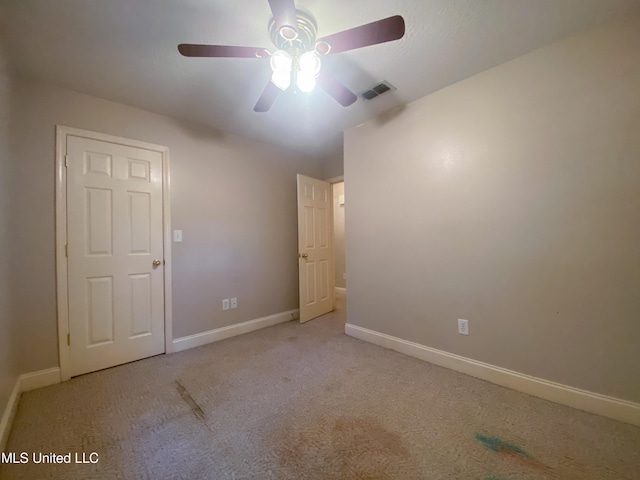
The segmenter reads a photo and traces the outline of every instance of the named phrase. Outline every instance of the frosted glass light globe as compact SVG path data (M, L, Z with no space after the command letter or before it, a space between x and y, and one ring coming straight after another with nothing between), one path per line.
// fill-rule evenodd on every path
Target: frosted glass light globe
M315 76L302 70L298 73L296 82L299 90L305 93L309 93L315 88L316 84Z
M299 61L300 71L313 75L314 77L318 75L321 67L321 61L319 55L313 51L302 54Z
M291 81L291 72L282 70L275 70L272 75L271 80L278 88L284 91L288 89L290 85Z
M290 72L292 68L292 59L290 55L286 51L282 50L278 50L271 55L270 63L271 67L274 72L280 71L285 72Z

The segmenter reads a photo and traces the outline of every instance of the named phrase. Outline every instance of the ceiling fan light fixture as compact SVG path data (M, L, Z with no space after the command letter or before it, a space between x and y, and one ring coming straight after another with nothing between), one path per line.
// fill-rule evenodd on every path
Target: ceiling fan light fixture
M315 75L301 70L297 75L296 82L298 88L301 92L305 93L309 93L314 90L316 84L316 80Z
M291 73L293 62L291 55L287 52L283 50L278 50L270 57L270 65L273 71L271 81L279 88L284 91L288 89L291 83Z
M290 72L293 61L290 54L282 50L277 50L271 57L270 64L271 62L271 69L275 72Z
M278 50L271 56L270 63L273 72L281 71L284 72L290 72L292 68L292 59L291 55L287 52L283 50Z
M272 73L271 82L279 88L280 90L285 91L288 89L291 83L291 71L277 70Z
M300 56L299 63L300 72L311 75L314 77L318 75L320 71L321 67L321 61L319 55L314 51L306 52Z

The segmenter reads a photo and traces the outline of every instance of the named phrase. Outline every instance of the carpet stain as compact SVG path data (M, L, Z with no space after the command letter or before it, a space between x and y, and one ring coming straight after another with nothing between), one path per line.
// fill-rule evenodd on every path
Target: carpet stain
M338 478L379 479L388 478L392 474L391 467L395 473L400 463L406 465L410 471L415 465L409 450L400 435L387 429L377 418L370 416L341 416L336 418L320 417L307 421L303 418L296 418L281 431L274 440L274 448L280 467L291 472L294 478L296 472L306 471L322 472L325 478Z
M282 377L282 381L286 383L290 383L291 381L291 379L287 377Z
M295 342L298 338L298 337L294 335L295 336L291 336L287 338L287 341L291 342Z
M179 382L175 381L176 385L176 389L182 398L185 402L189 406L196 417L200 420L204 422L206 417L204 412L197 402L194 400L184 386Z
M522 448L518 446L504 441L497 437L490 437L486 436L476 433L475 438L486 448L499 453L503 453L506 452L519 454L529 456Z
M553 469L550 467L532 457L522 448L514 444L506 442L497 437L491 437L476 433L475 438L486 448L502 455L524 466L548 473L552 473Z

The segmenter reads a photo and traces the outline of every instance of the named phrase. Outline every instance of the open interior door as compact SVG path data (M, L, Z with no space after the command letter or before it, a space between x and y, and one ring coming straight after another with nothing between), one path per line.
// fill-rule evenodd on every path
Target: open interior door
M331 185L327 182L298 174L297 179L298 239L300 322L302 323L334 310L333 240L332 203Z

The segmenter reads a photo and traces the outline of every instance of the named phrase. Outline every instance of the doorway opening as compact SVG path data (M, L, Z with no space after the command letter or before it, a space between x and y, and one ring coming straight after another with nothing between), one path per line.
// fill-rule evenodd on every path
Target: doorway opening
M332 188L333 208L333 229L334 269L335 308L338 310L346 310L346 282L347 278L346 267L345 244L345 181L342 179L331 183Z
M297 180L298 238L298 254L300 322L304 323L332 312L339 314L331 317L342 318L343 328L346 317L346 269L344 241L345 224L344 205L344 177L335 178L325 181L299 174Z

